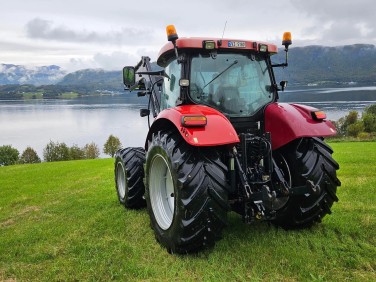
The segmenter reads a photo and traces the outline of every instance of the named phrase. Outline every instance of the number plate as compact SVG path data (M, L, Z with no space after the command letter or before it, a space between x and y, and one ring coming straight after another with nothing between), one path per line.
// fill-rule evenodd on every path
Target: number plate
M228 41L228 47L231 48L245 48L246 46L246 42L242 41Z

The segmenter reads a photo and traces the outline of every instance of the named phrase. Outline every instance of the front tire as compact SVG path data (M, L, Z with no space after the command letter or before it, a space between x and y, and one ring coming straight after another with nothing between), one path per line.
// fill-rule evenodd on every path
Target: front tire
M338 201L336 194L337 186L341 185L336 175L336 170L340 169L338 164L332 157L333 150L319 138L301 138L290 143L277 151L286 161L289 168L290 175L284 177L288 177L292 187L304 186L307 181L312 181L315 187L319 188L319 192L302 195L290 196L285 206L277 211L277 217L274 223L286 229L310 227L314 222L320 222L325 215L331 213L331 208L334 201Z
M226 181L227 168L221 161L218 153L215 149L194 147L187 144L177 132L173 131L155 132L149 145L149 150L147 154L145 170L146 174L146 191L145 195L152 228L154 229L156 238L170 253L181 253L196 252L214 245L216 240L220 238L221 232L227 221L228 201L228 185Z
M140 147L138 148L130 148L122 149L117 151L115 157L115 181L118 198L120 203L126 207L132 209L144 207L146 203L144 199L144 195L145 189L143 181L144 176L145 150Z

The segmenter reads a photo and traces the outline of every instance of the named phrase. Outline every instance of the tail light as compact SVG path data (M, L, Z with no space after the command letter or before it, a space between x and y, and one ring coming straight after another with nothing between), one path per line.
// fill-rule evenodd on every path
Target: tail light
M326 119L327 116L326 116L325 112L321 111L314 111L316 112L312 112L311 111L312 117L314 120L318 120L320 121Z
M188 127L202 127L206 126L207 122L207 120L206 116L200 115L196 115L194 116L183 116L181 122L183 126Z

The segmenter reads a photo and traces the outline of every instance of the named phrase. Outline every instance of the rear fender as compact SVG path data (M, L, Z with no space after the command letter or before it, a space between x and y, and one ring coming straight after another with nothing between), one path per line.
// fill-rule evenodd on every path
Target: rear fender
M332 136L336 134L336 129L330 121L324 120L319 121L314 119L313 118L311 113L315 111L320 111L317 109L312 107L296 104L278 103L274 103L267 106L265 112L265 131L271 133L272 145L273 150L277 149L281 147L295 139L303 137L321 137Z
M240 142L237 133L228 119L220 112L212 108L201 105L185 105L167 109L166 109L159 113L159 114L153 123L148 134L147 140L151 140L152 134L155 132L171 127L175 127L180 133L183 139L189 144L193 146L214 146L235 144ZM182 125L182 118L185 116L194 116L197 115L204 115L207 119L207 123L205 126L197 127L187 127ZM145 147L147 150L148 142L147 141Z

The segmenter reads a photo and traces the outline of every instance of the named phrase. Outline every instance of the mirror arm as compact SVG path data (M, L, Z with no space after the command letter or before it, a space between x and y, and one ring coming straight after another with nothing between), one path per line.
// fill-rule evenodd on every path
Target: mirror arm
M284 48L285 54L285 63L277 64L272 64L272 67L287 67L288 65L288 46L285 46L285 50Z

